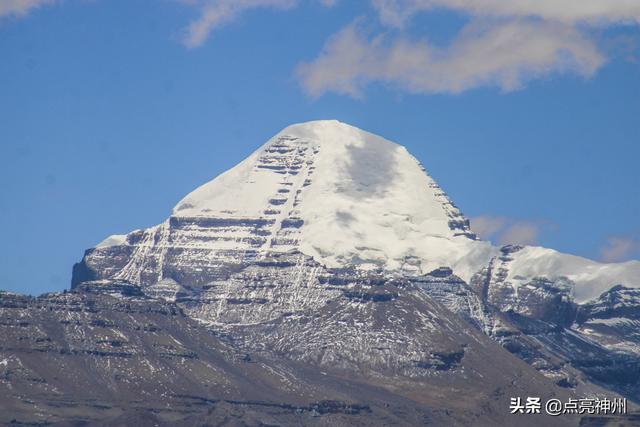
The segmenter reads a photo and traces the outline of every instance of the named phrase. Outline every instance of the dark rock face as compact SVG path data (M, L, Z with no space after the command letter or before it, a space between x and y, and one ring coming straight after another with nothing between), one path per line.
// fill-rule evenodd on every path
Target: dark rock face
M640 319L640 313L637 309L640 299L640 289L632 289L619 285L613 287L608 291L604 293L597 299L582 305L578 313L577 322L581 324L597 319L609 319L622 318L632 320L636 320Z
M519 288L518 301L513 311L524 314L533 319L544 320L562 326L570 326L573 322L576 316L577 306L573 301L570 295L571 287L559 281L554 281L544 278L536 278Z
M437 301L484 332L512 353L531 365L558 385L574 389L588 379L635 400L640 400L638 368L640 359L640 343L638 332L640 328L640 290L616 286L596 300L579 306L572 300L570 283L560 280L555 282L542 278L535 279L519 289L517 297L511 286L503 282L511 253L517 252L520 247L508 246L503 249L501 259L491 265L499 265L496 273L486 270L476 276L469 286L445 266L424 276L410 279Z
M446 267L441 267L423 276L409 278L410 281L416 284L426 293L435 300L473 325L480 330L490 335L495 323L494 313L475 291L460 278L454 274L450 268Z
M633 353L637 354L640 349L640 314L638 308L640 304L640 292L636 289L630 289L622 287L616 287L602 294L600 298L580 307L578 314L576 329L592 337L593 340L608 348L625 353Z
M507 245L501 248L501 254L492 260L490 266L472 278L471 283L486 302L502 311L514 312L530 318L548 321L565 326L572 324L576 314L576 306L571 295L573 284L568 280L562 279L552 280L541 277L535 277L530 281L515 288L507 279L511 263L513 259L512 255L524 249L520 246Z
M587 337L601 347L608 350L608 356L599 361L588 359L583 361L584 367L603 382L614 382L618 384L631 395L640 396L640 290L627 288L622 286L615 286L598 298L580 306L578 311L574 330Z

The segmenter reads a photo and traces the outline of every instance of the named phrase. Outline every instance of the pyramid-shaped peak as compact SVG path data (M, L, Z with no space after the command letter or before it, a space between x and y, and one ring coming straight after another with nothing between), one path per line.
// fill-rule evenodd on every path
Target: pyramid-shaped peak
M291 125L280 132L238 165L195 190L178 203L172 212L176 222L184 218L210 218L211 223L232 224L261 224L261 233L269 237L261 240L260 250L281 251L297 249L329 265L337 266L346 263L366 264L393 269L403 266L406 259L421 258L430 262L417 267L420 271L429 271L442 265L451 265L449 258L451 253L465 252L460 247L475 241L468 222L414 157L403 147L378 136L335 120L321 120ZM230 246L235 239L257 239L248 235L236 236L229 233L223 237Z
M280 137L286 136L299 138L304 141L322 145L340 145L367 144L387 144L393 147L399 147L399 145L375 134L371 133L349 124L335 120L314 120L290 125L278 133L270 142Z
M75 283L96 278L113 278L133 283L154 284L167 277L184 284L205 283L220 277L221 272L240 269L257 259L301 253L328 267L356 267L364 270L381 269L397 274L422 275L445 266L467 283L476 274L488 274L486 283L507 289L526 285L535 278L568 279L576 282L575 297L582 301L597 296L613 284L622 284L635 287L640 273L640 263L603 264L537 247L519 248L506 256L488 242L477 240L470 230L469 222L406 149L381 137L335 120L320 120L292 125L281 131L241 163L193 191L177 204L170 218L157 226L104 240L77 270Z
M288 208L302 209L303 194L311 194L305 201L311 198L316 202L336 203L339 199L356 206L380 202L395 206L395 210L420 211L419 218L427 214L431 219L438 218L446 223L459 214L438 186L427 174L419 162L403 147L384 138L336 120L318 120L290 125L274 136L241 163L195 190L178 203L173 212L177 216L254 216L285 199L293 205ZM403 206L397 203L398 199L404 200Z

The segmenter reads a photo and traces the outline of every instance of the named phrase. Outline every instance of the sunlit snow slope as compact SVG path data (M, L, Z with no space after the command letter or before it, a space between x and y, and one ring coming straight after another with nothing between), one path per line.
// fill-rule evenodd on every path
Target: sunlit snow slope
M288 127L236 167L197 189L182 200L173 211L174 216L207 216L236 218L240 217L255 218L269 216L267 210L278 211L273 228L277 231L264 247L286 249L293 246L331 267L348 263L383 267L389 270L404 269L426 272L443 265L456 266L466 278L488 262L494 250L486 243L474 241L467 222L443 192L405 148L377 136L336 121L317 121ZM297 230L289 233L277 233L288 228Z

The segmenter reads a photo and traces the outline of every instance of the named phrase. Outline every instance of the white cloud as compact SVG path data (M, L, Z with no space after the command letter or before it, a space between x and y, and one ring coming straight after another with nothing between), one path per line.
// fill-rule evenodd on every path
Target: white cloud
M520 220L502 216L479 216L470 219L472 229L483 239L493 241L501 245L511 244L528 245L537 245L544 223L525 220Z
M198 47L207 39L211 32L227 24L236 19L239 15L248 10L260 8L272 8L284 10L292 8L298 4L300 0L180 0L182 3L200 8L201 10L200 16L187 27L183 41L186 46L190 48ZM338 0L319 0L322 5L329 7L335 4Z
M600 249L600 256L603 262L616 262L628 260L633 255L640 249L640 241L631 237L619 236L610 236L607 240L606 244Z
M386 35L369 38L364 35L357 24L351 24L329 39L318 57L311 62L299 65L297 73L306 92L312 96L319 96L328 91L358 96L365 85L376 81L392 84L413 93L456 93L483 86L496 86L506 91L517 89L531 79L556 73L571 72L587 77L592 75L606 60L593 42L576 29L558 24L539 21L515 20L493 24L474 22L466 26L447 48L438 48L426 42L413 41L403 36L396 38Z
M539 224L524 221L522 222L517 222L508 226L500 235L497 242L502 245L510 244L525 245L534 245L538 243L538 239L541 229Z
M470 218L471 228L480 238L502 245L510 244L529 245L538 245L540 235L544 230L555 229L554 225L544 221L536 221L524 220L503 216L482 215ZM640 239L637 234L633 236L610 236L600 250L600 260L604 262L619 262L637 258L640 254Z
M598 48L596 31L611 25L640 24L640 0L371 0L360 4L374 8L384 31L376 35L362 33L358 24L352 24L329 38L323 49L315 59L298 67L297 74L306 92L312 96L319 96L329 91L358 96L369 83L382 82L412 93L458 93L479 87L494 86L506 91L522 88L528 81L567 72L589 78L605 63L612 51ZM198 15L184 30L183 43L191 49L202 45L213 32L232 22L247 11L263 8L287 10L302 4L304 0L173 0L196 10ZM411 36L412 26L404 26L417 14L430 12L437 9L447 9L470 18L467 24L446 47L439 47ZM55 3L59 0L0 0L0 16L23 15L44 4ZM328 7L335 5L338 0L305 0ZM371 28L373 20L361 20Z
M377 10L383 23L394 26L401 26L416 13L438 9L449 9L464 13L471 16L484 17L506 17L521 18L534 17L549 21L555 21L567 24L584 23L600 25L614 23L640 23L640 1L634 0L371 0Z
M257 8L266 7L285 9L293 7L297 2L297 0L212 0L198 1L188 0L182 2L188 4L194 4L201 8L201 15L187 27L184 42L187 47L196 47L202 44L212 31L224 25L237 18L239 14L248 10Z
M358 96L367 84L377 82L391 84L411 93L457 93L480 87L495 86L505 91L522 88L528 81L561 73L569 73L587 77L593 75L606 61L606 54L597 47L594 29L623 24L640 24L640 0L370 0L382 24L399 30L370 37L362 33L356 25L351 25L329 39L316 59L299 67L298 74L305 90L312 96L319 96L329 91ZM405 25L418 13L427 13L439 9L446 9L469 17L469 22L447 47L440 48L423 41L417 41L408 35L412 28Z
M492 238L510 222L510 218L499 216L496 217L492 216L478 216L470 219L473 231L479 235L482 239L488 240Z
M0 17L12 15L16 16L20 16L25 15L34 9L43 5L50 4L54 3L55 0L0 0Z

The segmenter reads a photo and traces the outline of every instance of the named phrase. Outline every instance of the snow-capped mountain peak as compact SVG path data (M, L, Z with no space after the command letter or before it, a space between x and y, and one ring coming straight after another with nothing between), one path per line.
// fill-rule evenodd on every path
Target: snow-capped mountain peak
M346 263L395 270L406 267L423 273L443 265L453 265L477 246L483 246L477 265L469 269L467 276L476 268L490 260L487 244L472 244L474 237L470 231L468 222L414 157L403 147L378 136L334 120L326 120L292 125L280 132L240 164L187 195L174 209L173 215L183 217L242 218L255 220L261 218L273 221L271 237L264 242L264 250L287 250L295 247L329 266L338 266Z
M327 268L346 267L383 271L389 274L409 276L423 275L441 267L450 267L459 278L480 288L481 294L500 299L505 307L512 307L512 301L541 285L540 278L557 284L558 289L580 302L596 297L614 285L637 287L640 274L640 262L634 261L621 264L603 264L543 248L529 247L498 248L476 238L467 220L417 160L403 147L378 136L334 120L322 120L292 125L281 131L241 163L190 193L178 203L169 219L157 226L106 239L89 252L74 274L74 282L111 278L141 284L153 284L168 279L187 285L204 285L255 261L278 253L301 252Z

